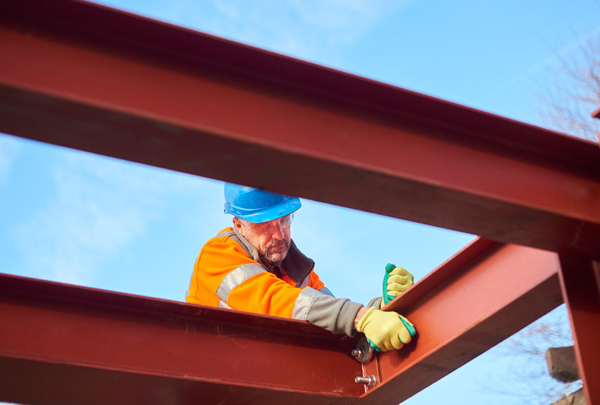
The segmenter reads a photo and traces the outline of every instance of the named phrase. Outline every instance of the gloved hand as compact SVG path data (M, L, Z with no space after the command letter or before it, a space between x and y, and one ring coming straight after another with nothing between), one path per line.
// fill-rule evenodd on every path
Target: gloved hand
M386 264L386 273L383 280L382 291L383 289L383 298L380 306L382 307L413 285L414 280L414 276L404 268L398 267L391 263Z
M376 348L377 351L388 351L394 349L399 350L406 344L410 342L412 337L416 334L416 330L412 324L405 318L394 312L386 312L370 307L357 324L357 331L364 333L372 347Z

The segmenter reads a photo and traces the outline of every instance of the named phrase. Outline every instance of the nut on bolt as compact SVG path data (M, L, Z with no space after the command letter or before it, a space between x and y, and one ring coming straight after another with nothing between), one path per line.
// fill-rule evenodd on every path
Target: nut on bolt
M359 376L355 378L355 383L363 384L370 388L374 387L377 381L375 376L371 375L372 376L367 376L361 377Z
M371 346L366 337L362 337L358 342L356 347L351 353L354 358L359 362L364 363L370 361L373 356L375 349Z
M360 349L357 348L357 349L352 350L352 354L354 358L358 360L359 359L363 356L364 352Z

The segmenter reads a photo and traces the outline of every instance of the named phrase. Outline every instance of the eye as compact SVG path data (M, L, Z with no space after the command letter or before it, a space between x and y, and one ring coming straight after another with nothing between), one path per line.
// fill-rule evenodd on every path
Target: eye
M255 228L260 231L266 231L271 228L271 224L267 222L268 223L261 223L255 224Z

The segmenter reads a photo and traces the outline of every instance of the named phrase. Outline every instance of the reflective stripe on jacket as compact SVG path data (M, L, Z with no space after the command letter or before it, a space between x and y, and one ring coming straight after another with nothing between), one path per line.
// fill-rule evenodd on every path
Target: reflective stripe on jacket
M353 335L353 320L362 305L343 299L335 299L313 270L314 262L301 253L292 240L289 252L284 260L268 269L261 263L257 250L242 236L231 228L226 228L204 245L195 264L186 298L187 302L205 305L309 321L332 332Z

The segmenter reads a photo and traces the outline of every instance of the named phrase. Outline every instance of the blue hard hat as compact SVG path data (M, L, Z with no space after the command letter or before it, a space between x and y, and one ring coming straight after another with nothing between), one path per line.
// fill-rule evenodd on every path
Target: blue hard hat
M226 183L224 189L225 199L224 212L253 223L258 223L265 222L280 218L296 211L301 207L301 201L296 197L286 196L230 183Z

